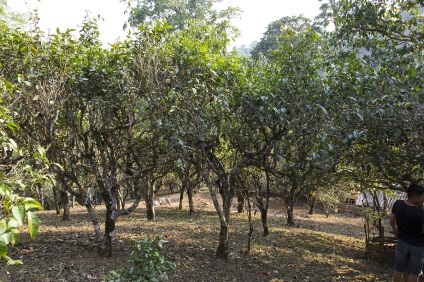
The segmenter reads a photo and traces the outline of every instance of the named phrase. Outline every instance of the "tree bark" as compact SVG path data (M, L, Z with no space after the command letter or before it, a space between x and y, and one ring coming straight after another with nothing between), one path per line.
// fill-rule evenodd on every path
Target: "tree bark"
M213 203L219 217L220 221L220 232L219 243L216 252L216 256L222 258L228 258L228 219L225 215L225 211L222 210L215 192L213 189L214 188L210 178L207 172L202 171L202 175L205 180L209 190ZM223 199L225 205L224 195L222 195Z
M243 213L244 211L244 203L245 201L243 193L240 191L238 191L237 194L238 203L237 208L238 213Z
M185 189L185 185L183 184L180 189L180 193L179 204L179 210L182 210L182 206L184 195Z
M59 181L58 181L56 186L54 187L53 188L54 205L55 205L56 213L58 216L61 212L60 203L60 197L58 195L58 190L61 190L57 188L61 186L60 185Z
M155 212L154 207L153 198L149 198L151 199L145 199L146 208L146 212L147 220L150 221L155 221Z
M105 203L106 208L105 229L103 239L98 249L98 254L102 256L108 257L112 257L112 244L114 236L114 232L116 225L116 211L118 196L116 187L108 187L106 191L103 191L102 195Z
M249 232L248 235L248 243L246 252L244 253L246 256L250 254L251 246L253 231L252 214L252 207L250 201L249 195L247 195L248 211Z
M187 192L189 203L189 213L190 215L194 215L195 210L194 206L193 195L193 188L194 187L191 186L187 187Z
M103 234L100 227L99 221L94 211L92 203L90 201L86 201L85 206L91 220L95 232L95 236L96 236L95 240L97 243L102 241L103 239Z
M262 225L263 227L263 236L265 237L269 235L269 229L267 223L267 211L269 210L265 209L260 209Z
M63 209L63 213L62 220L70 220L70 205L69 196L67 192L65 191L61 191L61 200L60 202Z
M220 234L219 239L219 243L216 252L216 256L220 258L227 258L228 256L228 224L225 222L221 222Z
M113 242L115 226L114 209L111 205L108 205L106 213L105 228L105 233L102 241L99 247L98 251L99 255L107 257L111 257L112 255L112 242Z
M45 195L43 185L42 185L39 183L37 183L37 187L39 194L39 199L40 203L44 208L45 204Z
M287 221L287 225L290 226L294 226L294 204L292 202L288 202L287 204L286 202Z
M154 181L149 181L148 179L144 179L142 183L142 192L146 207L146 216L148 221L155 221L154 199Z
M309 199L308 200L309 206L309 210L308 214L313 215L314 213L314 211L316 203L316 197L314 195L310 195Z

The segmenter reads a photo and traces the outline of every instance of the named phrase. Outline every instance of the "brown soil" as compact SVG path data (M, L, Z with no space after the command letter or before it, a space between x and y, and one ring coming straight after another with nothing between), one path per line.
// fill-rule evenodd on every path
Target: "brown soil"
M177 270L170 274L170 281L198 282L203 281L271 281L391 281L392 266L387 263L374 261L368 258L365 253L363 223L360 217L338 214L327 217L318 210L316 215L307 215L307 206L300 204L295 211L296 227L287 227L282 205L277 200L273 200L270 210L269 218L270 236L261 237L261 224L259 212L253 216L254 233L251 253L247 256L243 254L246 249L249 228L246 213L238 214L234 208L230 226L230 256L226 260L215 257L215 252L219 235L219 221L208 193L195 194L195 205L197 210L194 216L189 216L186 200L182 211L178 210L178 195L171 195L171 205L156 207L156 222L147 222L143 205L130 215L119 219L114 244L114 254L112 258L102 258L97 256L95 251L93 230L85 210L81 206L73 209L70 221L62 221L60 215L56 215L54 211L43 211L38 213L40 220L40 232L34 240L30 240L25 232L22 236L19 244L9 250L9 255L14 258L23 260L23 265L6 266L3 260L0 264L0 281L37 281L41 282L56 281L102 281L103 275L113 269L126 265L133 243L132 239L141 239L148 235L155 236L164 233L166 242L164 252L168 259L176 262L178 266ZM104 209L98 205L96 211L100 217L104 217Z

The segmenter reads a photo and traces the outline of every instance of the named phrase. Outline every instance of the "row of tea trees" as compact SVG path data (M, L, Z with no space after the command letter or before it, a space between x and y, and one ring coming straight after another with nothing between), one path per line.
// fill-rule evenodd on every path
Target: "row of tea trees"
M411 60L396 59L400 51L394 44L384 43L384 52L361 53L361 41L341 45L352 33L348 29L351 13L339 13L347 16L336 18L340 28L333 33L318 32L306 24L297 30L282 28L277 50L271 50L272 55L255 61L246 60L226 51L229 38L222 26L200 21L188 21L188 27L173 31L164 21L142 25L123 41L114 43L107 50L101 45L95 19L88 19L83 23L79 38L73 37L70 30L46 36L39 30L25 32L4 27L0 39L2 76L23 86L5 97L8 107L18 114L15 119L23 129L16 137L28 148L45 147L48 159L61 165L50 168L56 177L53 194L73 194L86 207L92 221L101 253L111 257L116 218L134 211L143 195L148 219L154 220L153 192L155 182L167 173L179 170L188 162L195 168L194 177L201 176L209 188L220 221L220 234L217 255L225 258L228 254L230 210L237 186L237 176L251 166L268 173L285 200L289 224L294 224L293 207L299 196L321 185L324 176L332 175L353 181L360 181L363 186L371 180L379 187L391 187L402 180L401 176L389 172L387 164L400 162L402 156L408 156L413 170L405 181L417 181L422 173L422 157L411 148L422 148L419 138L415 138L422 128L419 123L410 124L420 116L421 75L421 53L412 48L400 58L415 58ZM106 208L106 219L103 232L88 194L94 183L100 189ZM120 195L130 189L137 199L126 209ZM393 94L390 89L398 89L406 84L415 87ZM367 37L374 44L382 44L379 37ZM393 60L395 69L381 67ZM215 192L216 186L224 201L220 203ZM346 6L340 1L336 7L355 8Z

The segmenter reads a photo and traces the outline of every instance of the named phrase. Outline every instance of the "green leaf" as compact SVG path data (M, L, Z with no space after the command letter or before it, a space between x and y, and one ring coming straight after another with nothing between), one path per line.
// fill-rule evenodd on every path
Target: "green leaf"
M24 263L20 260L14 260L7 257L8 261L7 264L10 265L18 264L22 265Z
M59 163L53 163L53 165L54 165L60 169L62 171L64 171L63 165L62 167Z
M7 223L7 229L18 228L20 225L18 221L14 218L11 218Z
M10 231L11 237L11 241L12 245L13 245L18 242L18 241L20 237L20 233L18 229L13 229Z
M38 147L37 150L41 158L44 159L46 158L46 152L44 148L42 147Z
M3 237L0 237L0 258L5 258L7 253L7 245Z
M6 90L7 89L9 90L13 88L13 84L8 81L5 81Z
M25 216L25 206L23 205L17 205L19 206L14 206L12 209L12 214L17 221L18 221L19 225L19 226L23 225Z
M8 140L11 147L13 151L16 151L14 152L18 151L18 146L17 144L13 139L9 138L9 140Z
M42 210L43 208L41 204L33 198L27 197L27 199L26 197L22 203L25 206L25 210L35 209Z
M0 235L4 234L6 232L7 228L7 224L5 220L6 219L2 219L1 221L0 219Z
M6 121L5 124L10 130L14 132L17 128L18 130L18 124L12 121Z
M30 211L27 212L28 222L28 227L31 238L33 238L37 235L38 231L39 223L38 216L34 213Z
M11 242L12 238L11 234L10 233L7 233L3 234L1 237L0 235L0 240L3 240L6 245L7 245Z
M3 183L4 184L0 184L0 195L4 196L5 195L9 195L11 191L8 185L7 185Z

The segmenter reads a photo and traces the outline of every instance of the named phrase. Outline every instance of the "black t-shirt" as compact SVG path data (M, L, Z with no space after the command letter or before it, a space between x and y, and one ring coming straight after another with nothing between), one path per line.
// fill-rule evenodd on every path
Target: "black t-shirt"
M392 211L396 216L396 223L398 230L397 238L409 244L416 246L424 246L424 211L421 207L407 205L404 200L397 200L393 206Z

